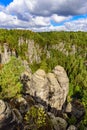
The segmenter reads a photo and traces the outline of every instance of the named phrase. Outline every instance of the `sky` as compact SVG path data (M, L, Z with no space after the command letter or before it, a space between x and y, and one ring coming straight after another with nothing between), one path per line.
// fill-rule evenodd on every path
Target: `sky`
M15 29L26 29L34 31L87 31L87 0L0 0L0 28Z

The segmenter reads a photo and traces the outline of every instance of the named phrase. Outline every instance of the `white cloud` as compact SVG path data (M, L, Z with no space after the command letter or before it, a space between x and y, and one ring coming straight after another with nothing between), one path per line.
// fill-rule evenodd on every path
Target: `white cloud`
M51 18L53 19L51 20L53 20L57 23L67 20L71 18L71 16L66 17L64 16L58 16L57 14L53 14Z
M87 31L87 18L85 18L77 20L71 21L71 18L76 15L85 14L87 14L87 1L85 0L14 0L6 7L0 5L0 27L9 28L21 28L30 29L36 31L40 31L57 30L67 30L67 31L71 30L75 31L80 30ZM57 24L58 23L64 22L64 25L58 26L56 26L52 25L52 21Z
M32 18L33 23L34 21L35 23L35 25L43 26L47 26L50 25L50 19L45 17L45 18L40 16L36 16L38 17Z
M25 1L28 8L31 13L35 15L47 16L51 16L52 14L56 14L64 16L67 15L65 16L71 15L82 14L87 13L87 1L85 0L42 0L44 1L38 0L27 0ZM32 6L32 10L31 8Z
M69 22L65 22L65 24L64 25L56 26L51 25L49 28L50 31L64 31L62 30L67 31L87 31L87 18L82 18L78 20L74 20Z
M65 23L65 25L66 29L72 31L70 30L75 31L79 31L79 30L83 31L87 31L87 18L80 18L79 20L75 20L70 22Z

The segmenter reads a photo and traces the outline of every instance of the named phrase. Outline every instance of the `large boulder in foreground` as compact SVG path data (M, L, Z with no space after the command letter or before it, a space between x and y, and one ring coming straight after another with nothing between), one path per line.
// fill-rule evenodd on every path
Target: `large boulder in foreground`
M69 85L69 80L67 76L66 72L63 67L59 66L56 66L52 72L50 73L46 73L44 70L40 69L35 72L32 76L30 80L31 81L29 81L26 83L28 87L30 95L31 95L37 98L38 100L38 101L42 102L40 101L44 101L52 107L58 109L56 110L61 110L64 103L66 99L67 93L68 95Z

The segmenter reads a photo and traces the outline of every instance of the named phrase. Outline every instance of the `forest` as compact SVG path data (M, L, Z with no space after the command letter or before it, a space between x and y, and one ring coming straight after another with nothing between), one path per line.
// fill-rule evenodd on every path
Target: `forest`
M69 92L67 98L67 102L71 102L77 99L80 102L84 105L85 111L85 115L82 121L81 120L82 129L80 130L85 130L82 128L87 127L87 32L80 32L82 31L74 32L67 32L63 31L59 32L34 32L27 30L15 30L0 29L0 53L4 51L3 50L4 43L7 43L10 49L15 51L18 58L20 55L21 60L27 60L28 64L29 62L29 66L31 69L33 74L38 68L44 69L47 72L51 72L56 65L60 65L63 66L66 71L69 78ZM5 64L0 63L0 99L6 99L13 98L15 95L20 94L21 94L22 90L22 86L20 82L19 84L18 77L21 72L22 74L22 72L24 68L20 65L19 61L15 62L14 60L9 63ZM31 63L30 62L27 55L28 49L28 44L26 41L29 40L33 40L36 46L38 44L42 49L40 59L41 59L39 63L35 61ZM18 72L14 66L13 69L12 71L15 73L13 74L10 73L10 69L13 64L20 66L21 66ZM4 93L7 93L7 84L8 84L10 83L10 86L8 91L12 93L7 95ZM23 43L19 45L19 39L21 38L23 39ZM49 58L47 58L47 50L50 54ZM11 87L13 84L15 88L11 89ZM6 81L6 79L8 79L10 78L11 80ZM11 85L11 83L9 82L14 81ZM16 92L14 91L15 89L16 87ZM14 84L17 82L17 85Z

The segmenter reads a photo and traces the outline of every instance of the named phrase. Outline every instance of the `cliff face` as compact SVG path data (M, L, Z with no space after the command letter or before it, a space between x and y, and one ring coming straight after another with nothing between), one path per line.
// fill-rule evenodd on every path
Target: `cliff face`
M5 63L6 63L10 60L11 56L15 56L16 58L16 52L15 51L10 49L8 44L6 43L5 42L3 46L0 45L0 63L4 64ZM2 50L1 48L2 46Z
M28 48L28 55L27 53L30 64L31 62L32 64L35 60L37 63L40 63L41 59L41 54L42 50L38 44L35 44L33 40L27 40Z
M33 40L26 40L26 43L25 43L27 46L27 52L26 50L25 55L27 59L29 62L30 63L31 63L35 62L40 63L41 59L42 52L42 48L39 48L41 47L37 44L35 44ZM9 61L11 56L17 56L15 57L19 56L20 58L20 54L18 55L16 54L16 50L14 49L15 50L10 49L9 45L6 43L4 43L3 46L0 45L0 63L4 64L5 63ZM23 44L23 39L19 40L19 41L18 45L19 43L19 47L18 47L20 51L21 44L22 46ZM1 46L3 49L2 51Z
M14 48L12 49L10 48L8 43L4 43L2 47L2 45L0 45L0 63L3 63L1 64L8 62L11 56L21 57L20 55L21 52L22 54L21 46L27 46L26 50L25 50L24 54L29 63L32 64L34 62L39 63L41 62L41 58L42 58L44 54L48 60L51 56L51 51L49 50L53 50L51 49L58 51L59 51L66 55L67 57L69 53L70 54L72 55L76 53L76 47L74 46L70 47L72 46L69 46L69 50L68 51L66 47L65 46L67 45L61 42L58 44L51 45L47 47L47 45L46 45L43 47L41 47L37 42L36 44L34 40L30 40L28 39L24 40L23 38L19 38L18 43L18 48L14 49ZM20 53L16 52L19 50L20 52ZM22 48L23 50L24 48L24 47Z

